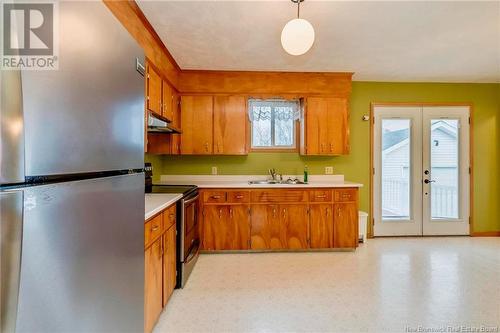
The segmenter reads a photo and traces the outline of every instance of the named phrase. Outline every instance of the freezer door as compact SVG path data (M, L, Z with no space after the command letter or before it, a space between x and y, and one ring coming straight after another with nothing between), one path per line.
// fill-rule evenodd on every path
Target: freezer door
M24 71L22 75L26 160L26 176L34 176L64 174L143 168L144 148L144 77L137 71L136 59L144 57L142 49L105 5L102 1L59 1L59 70Z
M14 332L17 314L19 285L21 258L21 252L23 221L23 191L14 191L12 192L0 192L0 245L1 275L0 282L1 286L0 295L0 331L5 333Z
M59 332L143 332L144 318L144 174L128 175L39 186L26 189L24 193L24 223L18 315L16 332L54 333Z
M25 179L24 176L24 135L22 107L21 74L19 71L7 70L0 70L0 88L1 92L0 99L0 184L6 184L23 183Z

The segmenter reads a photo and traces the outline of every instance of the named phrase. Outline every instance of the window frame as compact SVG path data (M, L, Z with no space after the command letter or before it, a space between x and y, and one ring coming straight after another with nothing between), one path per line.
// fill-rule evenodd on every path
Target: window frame
M253 126L252 122L247 118L249 128L248 135L248 144L250 152L287 152L294 153L299 152L300 136L300 119L294 120L293 138L294 146L275 146L265 147L253 146ZM273 116L271 119L271 139L273 143L275 141L275 137L274 122L275 120ZM302 102L300 98L298 98L299 108L302 108ZM253 99L257 97L249 97L247 100L247 113L248 111L248 103L250 99ZM269 99L271 100L276 98L261 97L258 99ZM283 98L290 101L294 99L288 98Z

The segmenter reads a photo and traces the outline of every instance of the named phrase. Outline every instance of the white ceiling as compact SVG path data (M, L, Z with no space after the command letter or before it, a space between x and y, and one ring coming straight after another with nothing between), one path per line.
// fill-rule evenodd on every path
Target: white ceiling
M315 28L316 40L311 50L303 56L290 56L282 48L280 42L281 30L285 23L296 16L296 6L287 1L138 1L139 5L179 65L183 69L301 71L336 72L355 72L354 80L382 81L459 82L500 82L500 1L480 2L459 2L399 1L393 2L317 1L307 0L301 6L301 17L310 21Z

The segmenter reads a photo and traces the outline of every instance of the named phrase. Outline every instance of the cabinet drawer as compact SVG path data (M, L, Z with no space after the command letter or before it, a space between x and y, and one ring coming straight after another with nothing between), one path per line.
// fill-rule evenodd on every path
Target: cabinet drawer
M238 191L232 190L234 191L228 191L227 194L227 202L230 203L246 203L250 201L249 191Z
M318 190L313 190L309 191L309 198L310 202L331 202L332 200L332 190L328 190L316 189Z
M157 237L161 235L162 231L162 225L163 213L160 213L146 222L145 225L145 247L148 247Z
M308 198L307 195L307 191L301 190L285 190L278 189L274 190L256 190L251 192L251 202L278 202L280 203L285 202L307 202Z
M208 191L204 191L203 198L203 202L206 203L225 203L226 201L226 192L224 191L217 191L212 190Z
M170 227L176 223L176 208L175 204L166 209L163 213L164 219L164 230L168 230Z
M338 189L333 192L335 193L334 198L335 202L341 202L356 201L357 199L357 189L351 189L353 188L349 189Z

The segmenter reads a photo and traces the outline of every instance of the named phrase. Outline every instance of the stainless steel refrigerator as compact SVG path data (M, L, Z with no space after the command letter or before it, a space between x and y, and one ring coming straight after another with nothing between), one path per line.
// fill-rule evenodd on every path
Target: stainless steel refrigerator
M144 52L102 2L59 2L59 69L54 71L1 71L0 211L1 215L1 301L0 308L1 332L143 332L144 302L144 176L143 172L144 118L144 81L139 64Z

